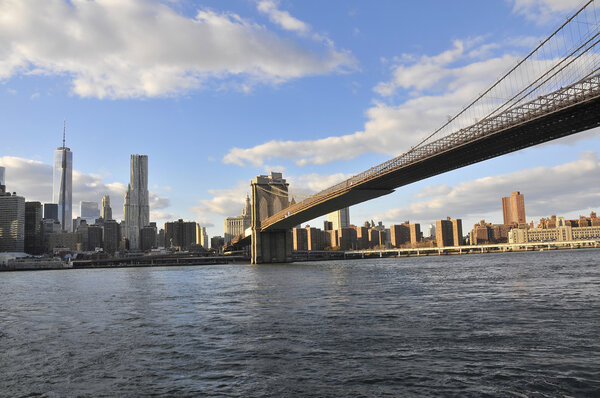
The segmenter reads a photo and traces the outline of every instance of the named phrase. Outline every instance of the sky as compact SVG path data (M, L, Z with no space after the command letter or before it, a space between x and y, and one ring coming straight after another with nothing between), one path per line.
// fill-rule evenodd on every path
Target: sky
M283 172L297 200L399 155L444 123L449 113L458 111L541 41L582 3L578 0L422 0L418 1L216 0L127 0L0 0L0 166L6 167L6 186L31 201L51 202L53 152L61 143L64 118L66 122L67 145L73 151L73 217L77 217L80 200L100 202L103 195L110 195L114 218L121 219L124 194L129 180L130 154L148 154L151 220L161 224L181 218L205 225L210 236L222 235L224 217L240 215L251 178L274 171ZM555 214L572 218L600 208L600 136L595 129L433 177L398 189L392 194L350 208L351 223L360 224L370 219L389 225L409 220L426 226L445 216L462 219L465 233L479 220L502 223L501 198L519 190L524 195L528 221ZM310 222L322 227L321 218Z

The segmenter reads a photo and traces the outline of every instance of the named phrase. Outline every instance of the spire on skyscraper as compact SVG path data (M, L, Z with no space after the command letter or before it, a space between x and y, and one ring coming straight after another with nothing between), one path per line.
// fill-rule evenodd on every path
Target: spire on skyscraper
M66 146L66 117L63 122L63 133L62 148L64 149Z

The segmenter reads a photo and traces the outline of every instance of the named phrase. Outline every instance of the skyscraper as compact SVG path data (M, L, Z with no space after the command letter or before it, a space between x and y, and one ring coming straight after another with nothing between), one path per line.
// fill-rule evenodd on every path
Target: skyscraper
M23 197L8 193L0 192L0 252L24 252L25 221L25 199Z
M349 227L350 221L349 210L348 206L344 208L328 214L327 221L332 223L332 230L336 230Z
M207 236L206 228L201 226L198 223L197 227L196 238L197 239L196 243L201 246L205 249L209 250L208 241L209 243L208 234Z
M63 145L55 150L54 155L53 188L53 202L58 204L58 218L63 230L70 232L72 229L72 153L69 148L65 146L65 128L63 131Z
M42 214L42 204L39 202L25 202L25 210L24 251L29 254L37 255L42 253L43 251L41 228Z
M144 155L132 154L130 161L130 183L125 194L124 211L124 225L123 236L128 239L130 250L137 250L141 248L140 231L143 227L149 224L149 203L148 180L148 156Z
M526 222L524 199L524 195L523 195L518 191L514 191L510 197L503 197L502 200L503 217L505 225L517 224Z
M102 199L102 213L101 215L104 221L113 219L112 218L112 210L110 206L110 199L109 195L105 195Z

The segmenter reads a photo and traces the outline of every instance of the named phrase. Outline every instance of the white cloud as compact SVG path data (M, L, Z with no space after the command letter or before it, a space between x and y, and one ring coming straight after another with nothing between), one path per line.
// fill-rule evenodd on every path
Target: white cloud
M513 12L517 14L525 16L528 19L541 24L558 21L560 17L570 16L578 7L582 6L582 0L509 0L513 5Z
M112 98L130 98L174 95L208 85L213 81L232 82L248 89L254 84L261 82L276 83L308 75L329 73L351 67L355 61L345 52L326 46L317 51L312 51L289 40L283 39L263 27L245 20L236 14L200 9L193 19L179 14L167 5L153 0L114 1L110 0L86 1L47 0L42 2L31 0L5 0L0 3L0 80L21 74L63 75L72 79L72 92L83 97Z
M277 158L290 159L300 166L311 164L324 164L341 160L348 160L365 153L378 153L395 156L404 152L442 124L449 115L453 115L464 105L469 103L475 96L486 88L500 75L517 62L517 56L505 55L485 60L479 60L459 66L451 65L458 60L473 60L468 53L481 44L481 38L465 41L455 41L450 49L434 56L425 56L418 59L408 56L403 56L400 61L408 64L395 65L392 80L378 85L376 91L390 97L398 89L413 90L413 97L398 105L376 100L374 105L366 111L367 121L361 131L341 136L332 136L316 140L296 141L273 140L250 148L231 148L222 160L229 164L261 166L267 161Z
M553 167L538 167L500 175L491 176L461 183L451 187L444 185L426 187L414 197L418 199L428 199L413 203L406 207L389 210L376 217L390 223L396 223L409 219L429 222L436 219L442 219L447 216L471 219L478 219L483 216L493 214L501 217L501 197L510 195L512 191L519 190L525 197L527 220L546 217L552 214L581 214L592 205L600 204L600 188L597 183L597 177L600 172L600 160L596 152L588 151L580 154L579 159ZM503 223L501 218L488 221ZM470 228L470 225L463 225L463 229Z
M201 218L206 217L211 214L218 214L227 217L240 215L244 205L246 194L250 194L250 185L248 181L238 181L237 184L232 187L224 189L211 189L207 192L214 197L207 200L201 200L199 206L192 207L191 210Z
M0 166L6 167L6 185L8 190L25 197L26 201L39 201L43 203L52 203L52 166L39 161L3 155L0 159ZM128 186L120 182L105 182L102 176L95 174L85 174L73 169L73 217L77 217L79 213L79 201L93 201L99 203L104 195L110 195L111 205L114 219L121 219L123 215L123 208L124 194ZM169 198L160 196L154 192L150 192L150 207L152 211L168 208L170 204Z
M299 32L300 33L307 33L310 29L307 24L292 16L286 11L282 11L277 8L277 2L270 0L262 0L258 2L257 7L260 12L267 14L272 22L277 24L286 30Z
M315 140L295 141L272 140L249 148L232 147L223 158L224 163L260 167L268 161L283 159L294 161L299 167L311 164L321 165L336 161L346 161L367 153L377 153L394 157L405 152L435 131L450 118L462 110L522 59L518 54L523 50L522 40L528 43L536 40L530 37L508 38L500 44L484 42L482 36L466 40L455 40L449 49L436 55L416 57L409 54L403 54L393 60L391 80L377 84L373 90L381 96L366 112L367 120L362 130L340 136L331 136ZM505 79L481 100L433 138L438 138L472 124L518 93L519 86L512 82L531 82L531 70L546 70L557 63L560 58L548 59L532 59L513 72L510 79ZM580 72L569 69L569 73L557 77L539 90L528 94L530 98L535 98L549 88L570 83L568 78L573 79ZM572 140L582 139L584 135L576 135ZM399 96L401 104L394 103ZM486 59L491 54L498 54Z

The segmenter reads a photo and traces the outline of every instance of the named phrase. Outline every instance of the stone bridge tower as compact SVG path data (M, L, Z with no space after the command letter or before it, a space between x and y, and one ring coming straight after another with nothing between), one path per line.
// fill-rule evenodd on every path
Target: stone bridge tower
M288 185L282 177L282 173L271 172L269 176L262 175L258 176L251 181L251 217L252 239L251 250L252 264L283 262L292 262L291 254L292 244L291 230L277 230L262 232L260 230L260 225L263 220L284 209L289 206L288 193Z

